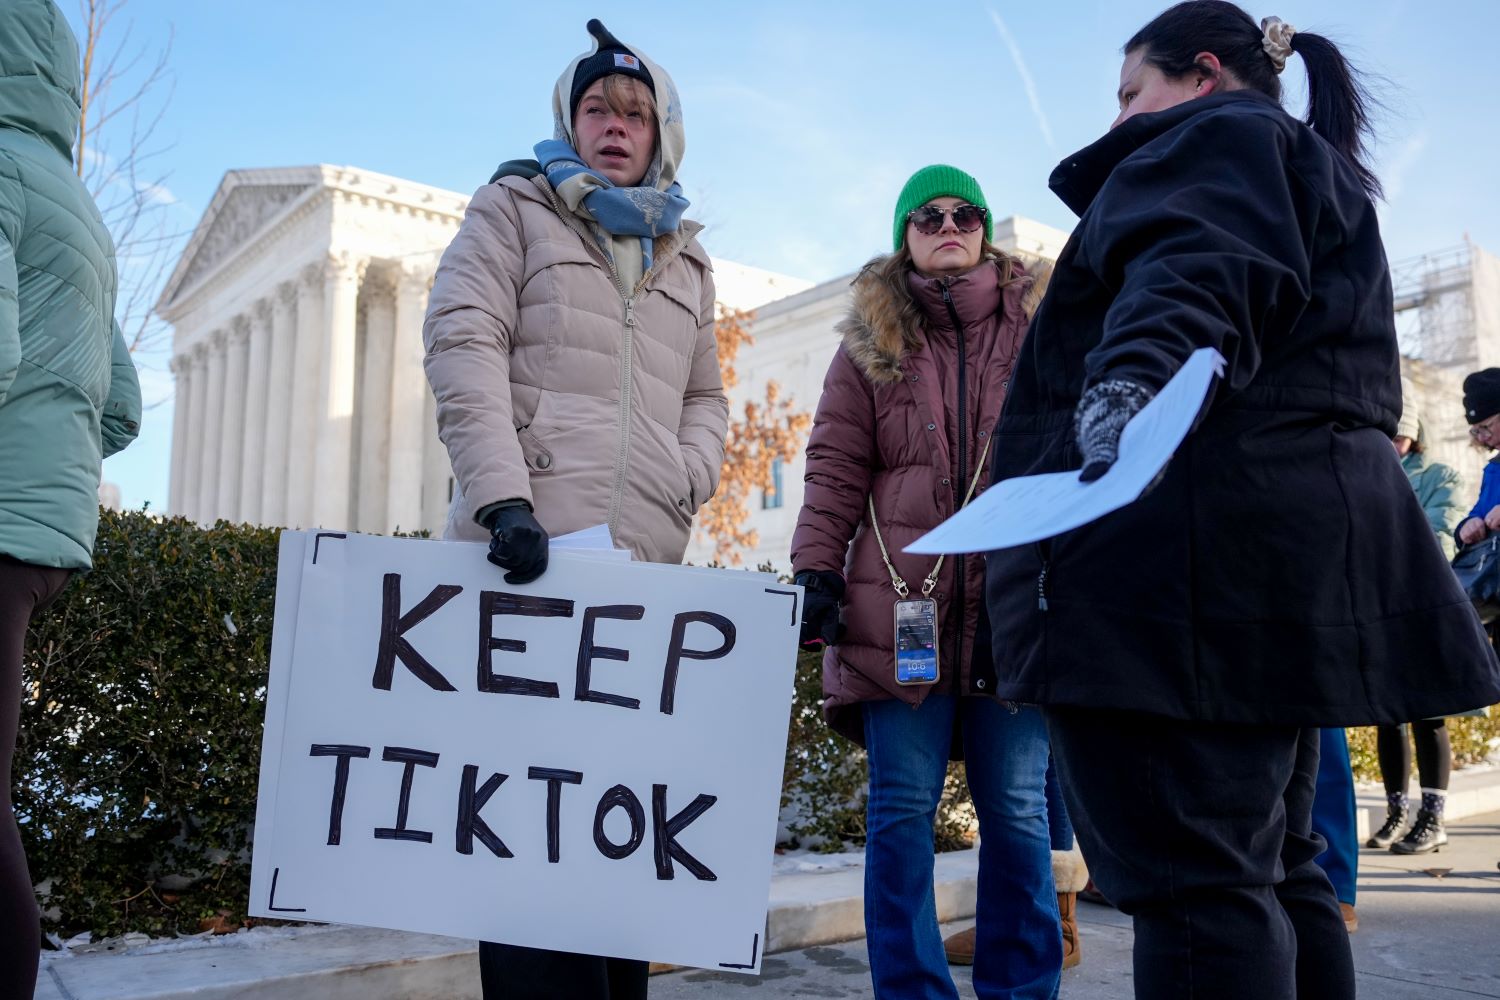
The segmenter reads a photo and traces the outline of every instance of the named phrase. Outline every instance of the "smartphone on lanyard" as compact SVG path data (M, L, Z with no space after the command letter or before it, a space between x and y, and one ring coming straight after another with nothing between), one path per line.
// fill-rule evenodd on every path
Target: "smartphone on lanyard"
M939 672L936 602L929 598L896 601L894 614L895 628L896 682L901 685L931 684L937 681Z

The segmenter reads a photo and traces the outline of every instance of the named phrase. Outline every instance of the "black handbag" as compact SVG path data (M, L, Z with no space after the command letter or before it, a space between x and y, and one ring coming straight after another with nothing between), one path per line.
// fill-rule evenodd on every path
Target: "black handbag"
M1452 568L1483 622L1487 624L1500 618L1500 534L1492 534L1483 540L1460 550L1452 561Z

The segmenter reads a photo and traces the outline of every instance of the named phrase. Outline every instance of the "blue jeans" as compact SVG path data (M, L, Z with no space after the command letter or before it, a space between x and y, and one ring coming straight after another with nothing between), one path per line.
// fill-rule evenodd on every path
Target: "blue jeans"
M968 780L980 826L974 986L979 999L1053 1000L1059 989L1062 957L1059 918L1052 874L1044 780L1049 756L1047 733L1039 710L1028 707L1013 709L993 699L931 695L918 709L894 700L864 704L864 730L870 770L865 877L865 913L868 954L876 997L897 1000L956 1000L958 995L949 973L936 914L933 879L933 826L956 721L961 725Z
M1359 845L1356 826L1356 801L1346 731L1341 728L1325 728L1320 731L1321 750L1311 817L1312 829L1328 843L1326 849L1316 857L1316 862L1328 876L1340 902L1355 905Z
M1071 852L1075 845L1074 832L1058 777L1055 762L1050 755L1045 775L1045 791L1051 850L1058 852Z

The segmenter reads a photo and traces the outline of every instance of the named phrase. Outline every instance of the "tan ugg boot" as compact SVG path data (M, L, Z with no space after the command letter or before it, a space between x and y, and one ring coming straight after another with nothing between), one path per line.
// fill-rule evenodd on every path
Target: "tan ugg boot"
M1088 882L1088 871L1081 855L1076 848L1069 852L1052 852L1053 875L1056 886L1063 946L1063 969L1073 968L1081 963L1081 948L1076 919L1076 908L1077 894Z
M1057 894L1063 949L1063 969L1075 967L1081 962L1081 953L1075 913L1076 895L1088 882L1088 872L1081 855L1076 849L1070 852L1052 852L1052 865ZM948 963L956 965L973 965L977 931L972 927L949 936L943 943Z

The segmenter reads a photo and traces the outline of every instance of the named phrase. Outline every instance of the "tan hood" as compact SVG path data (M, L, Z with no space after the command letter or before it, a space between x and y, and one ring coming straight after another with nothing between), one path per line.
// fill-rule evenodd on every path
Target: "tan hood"
M659 118L659 135L655 157L641 184L664 192L675 182L685 149L685 134L681 103L675 84L665 70L631 44L630 52L642 62L651 75ZM580 64L599 50L599 41L595 39L590 49L573 59L557 81L552 100L555 139L566 141L576 149L577 145L569 112L569 100L574 76Z

